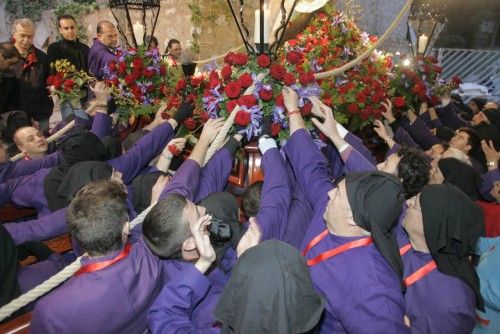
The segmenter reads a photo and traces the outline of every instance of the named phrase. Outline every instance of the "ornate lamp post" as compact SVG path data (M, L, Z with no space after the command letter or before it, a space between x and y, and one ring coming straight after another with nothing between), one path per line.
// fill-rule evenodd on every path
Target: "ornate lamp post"
M146 37L148 35L153 36L156 26L160 9L160 0L109 0L109 6L114 17L117 23L117 28L124 39L128 47L137 47L145 43Z
M420 55L424 56L428 54L440 33L443 29L447 21L441 8L433 7L430 3L423 1L415 1L412 5L408 19L408 25L410 34L410 38L413 48L413 52L414 56Z
M265 0L259 0L259 9L255 11L254 32L253 43L250 39L250 33L244 18L244 13L245 5L244 0L227 0L230 9L248 54L268 54L271 58L275 58L278 47L282 40L286 28L289 22L298 0L291 0L289 1L281 0L280 4L281 14L280 26L274 31L274 40L270 43L271 26L270 17L270 11ZM288 13L286 9L285 2L292 5Z

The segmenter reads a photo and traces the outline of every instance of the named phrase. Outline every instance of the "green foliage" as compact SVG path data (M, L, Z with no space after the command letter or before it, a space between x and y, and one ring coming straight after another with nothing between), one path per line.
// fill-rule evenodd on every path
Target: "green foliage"
M78 38L82 40L86 40L86 27L82 24L83 16L99 8L99 5L94 1L83 1L63 3L56 7L53 14L57 17L61 15L72 15L77 20L78 28ZM58 27L58 23L56 20L55 24L56 30Z
M201 7L199 1L200 0L191 0L188 6L191 12L191 22L193 25L195 29L193 31L192 35L193 39L190 47L192 52L196 55L200 53L200 49L201 49L199 41L200 36L197 31L197 28L201 27L202 21Z
M51 9L57 4L57 0L28 0L30 1L22 0L7 0L6 5L6 11L11 14L17 18L22 18L22 17L31 19L33 21L39 21L41 15L43 11Z

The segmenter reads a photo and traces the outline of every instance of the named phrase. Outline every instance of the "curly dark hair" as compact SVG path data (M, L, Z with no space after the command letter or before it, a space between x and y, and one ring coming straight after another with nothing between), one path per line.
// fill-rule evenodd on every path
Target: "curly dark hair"
M397 174L401 181L404 189L405 198L408 199L420 193L424 186L429 183L431 166L428 157L422 152L413 148L402 147L397 153L401 159L398 165Z

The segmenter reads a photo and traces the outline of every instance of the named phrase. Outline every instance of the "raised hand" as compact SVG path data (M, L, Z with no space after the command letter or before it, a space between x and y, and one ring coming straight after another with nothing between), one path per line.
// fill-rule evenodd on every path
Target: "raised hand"
M497 168L498 168L498 162L500 158L500 152L496 150L494 145L492 141L490 139L489 144L486 140L482 140L481 142L481 146L486 158L488 165L488 170L493 170Z
M382 116L390 123L394 122L395 120L395 118L393 114L393 106L391 101L389 100L391 99L386 99L386 101L381 103L384 107L385 108L385 112L382 112Z
M336 139L343 139L338 132L337 127L337 123L330 108L324 105L320 106L322 112L323 118L323 122L321 122L316 118L312 118L313 123L322 133L333 141Z
M96 97L97 104L106 104L110 94L108 86L103 82L99 81L95 85L91 90L92 90Z
M203 128L202 132L200 136L200 141L208 141L206 142L210 143L213 141L224 124L224 122L225 122L223 118L220 118L216 119L209 119L205 124Z
M211 265L216 259L216 254L214 249L210 242L209 233L206 228L211 224L212 217L209 215L204 215L197 220L194 224L190 224L190 230L198 251L200 257L195 264L195 266L200 272L205 273Z
M282 88L282 92L284 99L284 104L289 113L290 112L298 110L298 97L297 93L291 88L286 86Z
M249 226L247 230L240 240L237 246L236 253L239 258L244 252L250 248L259 244L262 234L259 227L255 217L251 217L249 220Z

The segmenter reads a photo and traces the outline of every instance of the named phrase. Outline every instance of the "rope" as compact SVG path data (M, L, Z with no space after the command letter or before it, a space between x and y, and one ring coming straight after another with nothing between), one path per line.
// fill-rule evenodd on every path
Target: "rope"
M207 151L205 159L202 166L205 166L211 158L216 152L223 144L234 122L234 119L237 113L240 109L240 105L237 105L226 120L226 121ZM245 90L244 95L252 94L255 89L255 84ZM268 72L267 71L260 73L257 77L256 81L260 81L266 76Z
M80 256L72 263L67 266L61 271L48 279L31 290L22 295L0 308L0 321L2 321L13 313L34 301L47 293L65 281L73 276L75 272L79 270L81 266L81 260L82 256ZM153 206L152 204L142 212L130 223L130 227L132 228L141 223L142 223L145 217Z
M380 37L376 43L375 43L359 56L355 59L348 63L338 68L324 72L314 74L316 79L323 79L331 77L337 75L346 71L361 63L365 59L378 47L388 38L399 24L403 18L405 14L410 8L413 0L407 0L406 4L403 7L396 18L381 37Z
M244 47L244 45L241 45L237 47L232 49L222 54L206 59L194 62L198 65L209 63L216 60L223 58L224 58L227 53L236 51Z

